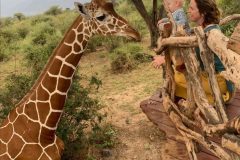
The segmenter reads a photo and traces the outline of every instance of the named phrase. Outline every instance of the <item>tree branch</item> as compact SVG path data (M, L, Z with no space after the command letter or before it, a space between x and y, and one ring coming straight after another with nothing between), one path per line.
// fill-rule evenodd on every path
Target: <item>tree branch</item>
M240 20L240 14L235 14L228 16L223 19L220 21L220 25L224 25L228 23L233 20Z
M221 117L222 123L224 123L228 121L228 119L225 111L225 107L221 92L217 82L215 74L214 55L210 50L207 45L206 43L206 39L205 34L202 28L203 27L198 27L193 29L198 39L198 42L200 50L200 54L204 67L208 74L208 78L210 86L212 90L212 94L214 97L216 109L218 112L219 117Z
M229 49L227 49L227 44L229 40L221 31L214 29L208 33L207 43L209 47L220 59L226 69L225 71L221 72L221 75L228 80L230 80L235 83L237 88L240 88L240 80L239 82L240 76L240 70L239 72L240 64L240 55L233 51Z

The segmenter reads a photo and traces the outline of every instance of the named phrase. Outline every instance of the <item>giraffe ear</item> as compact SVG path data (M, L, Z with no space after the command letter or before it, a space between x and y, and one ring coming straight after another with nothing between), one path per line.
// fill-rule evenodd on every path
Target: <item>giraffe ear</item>
M74 2L75 7L78 12L85 18L89 18L89 15L84 5L78 2Z

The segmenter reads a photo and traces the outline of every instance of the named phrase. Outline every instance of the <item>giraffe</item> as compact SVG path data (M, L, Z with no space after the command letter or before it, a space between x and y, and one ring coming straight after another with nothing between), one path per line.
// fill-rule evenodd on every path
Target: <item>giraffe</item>
M36 82L30 90L20 102L15 107L4 121L0 128L0 160L60 160L64 148L64 144L61 139L56 136L56 131L63 109L69 88L71 84L74 73L87 44L88 40L93 36L97 34L104 35L104 36L111 35L123 36L140 42L140 36L138 32L129 25L127 21L118 15L114 10L113 3L108 0L92 0L91 2L83 5L75 1L75 5L80 14L66 33L63 39L55 49L52 54Z

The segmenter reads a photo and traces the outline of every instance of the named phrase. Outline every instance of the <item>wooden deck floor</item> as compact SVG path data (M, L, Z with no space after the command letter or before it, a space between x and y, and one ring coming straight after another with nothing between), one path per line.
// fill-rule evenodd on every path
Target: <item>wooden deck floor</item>
M181 141L181 136L180 134L175 127L170 118L169 118L162 105L162 101L159 97L159 93L155 93L153 96L148 99L141 102L140 106L143 111L151 122L158 126L159 129L163 130L166 134L167 137L170 142L173 141L177 142L177 147L180 148L182 153L182 150L186 151L186 149L185 145L183 141ZM227 111L226 111L230 119L240 115L240 90L238 90L235 95L233 99L227 106ZM201 147L201 151L197 154L199 160L219 160L218 158L213 155L213 154ZM172 160L186 160L186 156L181 157L182 156L176 155L171 155L170 151L169 154L172 158ZM216 137L214 141L220 143L220 139ZM182 154L186 155L186 153Z

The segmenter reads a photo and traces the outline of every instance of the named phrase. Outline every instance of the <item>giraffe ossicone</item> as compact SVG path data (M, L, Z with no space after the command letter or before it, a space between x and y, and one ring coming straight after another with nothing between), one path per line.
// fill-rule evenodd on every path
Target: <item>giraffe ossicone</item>
M124 36L140 42L140 36L138 32L129 25L127 21L116 13L113 7L113 3L105 0L92 0L91 2L84 5L75 2L76 7L80 14L66 33L63 39L53 52L48 62L35 83L31 89L27 94L16 106L9 114L7 118L3 122L0 128L0 160L60 160L64 147L62 140L58 138L55 134L63 109L69 88L71 84L74 73L87 44L88 40L94 35L99 34L106 36L109 35Z

